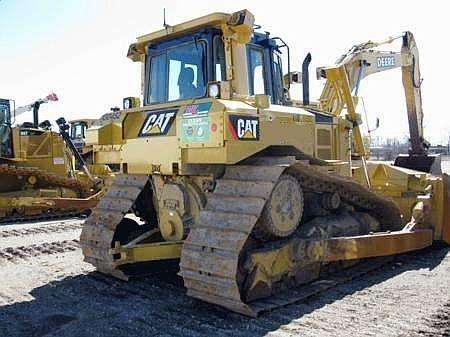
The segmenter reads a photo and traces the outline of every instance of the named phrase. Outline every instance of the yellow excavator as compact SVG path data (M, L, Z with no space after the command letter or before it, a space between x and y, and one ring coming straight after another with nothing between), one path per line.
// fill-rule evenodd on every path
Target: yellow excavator
M150 273L175 261L189 296L250 316L294 302L304 297L304 292L294 290L319 278L324 274L351 266L361 259L397 254L424 248L436 240L450 243L449 180L447 175L434 175L381 163L366 162L367 151L360 140L359 119L354 109L349 76L340 65L321 70L327 81L320 103L309 103L307 85L303 88L306 99L301 102L292 101L289 91L292 83L300 83L308 77L290 69L289 46L280 38L259 31L248 9L233 13L214 13L141 36L129 47L128 58L142 64L143 107L129 100L120 113L122 140L120 155L121 171L84 225L80 240L85 260L102 272L123 279L142 273ZM331 86L342 104L340 111L331 109ZM283 74L283 58L287 58L287 76Z
M317 75L319 79L323 78L327 80L319 100L315 105L320 111L326 111L334 116L338 116L346 113L350 121L357 125L361 124L361 117L355 112L359 99L358 94L361 82L367 76L385 71L401 68L403 85L405 96L409 128L410 152L406 155L400 155L395 160L394 165L424 172L441 174L441 166L440 155L428 155L429 142L425 140L423 126L423 112L421 90L422 79L420 73L418 48L413 35L410 31L404 34L381 41L368 41L354 46L337 60L336 64L330 67L324 67L317 69ZM353 131L355 151L359 155L365 157L368 149L364 149L360 130L356 127ZM392 45L396 40L401 40L401 52L381 50L378 48ZM303 81L305 105L309 105L308 98L308 78L304 77ZM308 59L304 59L303 72L307 71Z
M28 105L16 108L13 100L0 99L0 217L2 222L39 218L46 218L80 214L88 211L94 207L103 192L103 180L91 175L86 164L82 161L80 166L82 171L74 170L74 159L80 162L81 158L67 136L66 132L68 127L64 120L59 120L59 133L51 130L52 124L47 120L39 122L39 109L42 104L57 100L57 95L51 94ZM26 122L14 127L15 118L28 111L33 111L33 122Z

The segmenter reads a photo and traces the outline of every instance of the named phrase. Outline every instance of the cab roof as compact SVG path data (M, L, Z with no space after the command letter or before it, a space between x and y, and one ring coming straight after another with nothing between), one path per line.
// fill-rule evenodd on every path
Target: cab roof
M202 28L209 27L216 27L228 22L228 21L231 16L231 14L217 12L210 14L172 26L168 25L166 28L141 36L137 38L137 44L146 44L159 41L164 39L168 37L168 36L173 37L186 34L190 32L197 31Z
M245 18L246 13L253 18L253 15L247 10L242 10L234 13L227 13L217 12L197 18L175 25L166 25L163 29L138 37L136 42L130 45L127 56L134 61L141 61L141 58L145 51L146 46L150 44L177 37L198 31L203 28L219 28L223 25L232 25L241 24L240 19ZM251 21L250 27L252 27L253 21Z

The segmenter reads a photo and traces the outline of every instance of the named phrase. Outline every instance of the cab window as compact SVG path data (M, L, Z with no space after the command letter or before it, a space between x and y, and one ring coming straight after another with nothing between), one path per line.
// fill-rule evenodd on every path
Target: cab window
M251 46L249 49L249 86L250 96L261 94L265 94L265 80L264 76L265 72L264 67L264 56L263 49L261 48Z
M214 38L213 43L214 53L213 51L214 57L214 64L215 80L218 81L223 81L226 79L225 64L225 57L224 44L221 36L217 35Z
M165 79L166 70L165 72L166 62L166 54L162 54L151 57L150 64L151 73L150 71L149 92L149 99L150 103L163 102L165 101L166 77ZM156 85L159 79L161 85Z
M187 43L169 48L162 53L151 57L149 67L150 74L148 84L148 103L152 104L157 103L162 103L184 99L189 99L203 97L206 93L206 44L202 41L195 41L197 42Z
M84 123L77 123L79 124L74 124L72 127L72 138L75 139L81 139L85 138L85 131L86 127Z
M278 53L274 52L273 57L273 83L274 81L273 89L274 93L273 94L275 102L275 104L282 104L283 102L284 91L283 86L282 65L280 56Z
M10 110L9 101L0 99L0 124L9 124L10 122Z

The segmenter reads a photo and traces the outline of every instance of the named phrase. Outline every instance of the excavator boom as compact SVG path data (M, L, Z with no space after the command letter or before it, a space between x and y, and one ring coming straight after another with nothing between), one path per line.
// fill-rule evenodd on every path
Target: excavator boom
M429 144L424 138L423 125L423 116L421 92L421 82L419 62L419 52L413 34L409 31L400 36L392 37L380 42L369 41L352 47L349 51L338 59L335 66L319 68L317 70L318 77L327 79L319 101L320 108L336 116L341 115L345 109L348 118L353 124L353 136L355 144L354 154L361 157L367 156L368 152L363 145L360 128L361 118L356 112L356 106L358 102L358 93L360 85L362 79L370 75L384 71L398 68L402 68L402 80L405 94L411 147L408 155L400 155L394 165L427 172L440 173L440 160L435 156L428 156L427 151ZM391 44L401 38L402 40L401 52L389 51L382 51L374 49L382 46Z

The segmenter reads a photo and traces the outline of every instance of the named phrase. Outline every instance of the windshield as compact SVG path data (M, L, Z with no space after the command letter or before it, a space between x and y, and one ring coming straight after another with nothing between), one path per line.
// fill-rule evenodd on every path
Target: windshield
M188 43L170 48L156 55L151 56L149 60L149 75L147 85L147 101L149 104L160 103L185 99L196 98L205 96L206 92L206 44L201 41Z
M86 127L84 123L76 123L78 124L73 124L72 127L71 133L72 139L81 139L85 137L85 131Z

